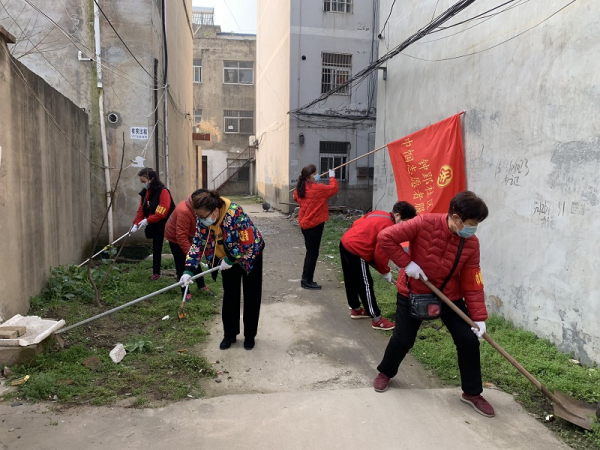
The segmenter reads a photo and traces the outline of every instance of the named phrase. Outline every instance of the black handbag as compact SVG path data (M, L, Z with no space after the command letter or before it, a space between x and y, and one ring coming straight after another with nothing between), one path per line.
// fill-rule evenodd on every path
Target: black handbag
M437 319L441 314L441 301L434 293L422 294L415 294L409 293L410 307L410 314L412 318L419 320L430 320ZM455 260L450 272L439 290L442 291L448 283L458 264L464 243L465 238L461 238ZM410 291L410 287L408 284L408 276L407 278L407 284Z

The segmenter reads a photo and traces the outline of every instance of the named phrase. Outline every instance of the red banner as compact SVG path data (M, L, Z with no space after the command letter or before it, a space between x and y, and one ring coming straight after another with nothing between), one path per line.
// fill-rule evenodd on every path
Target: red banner
M460 121L460 113L388 144L388 149L396 182L398 199L410 202L415 206L417 213L428 212L447 212L450 201L455 194L465 190L465 179L462 137Z

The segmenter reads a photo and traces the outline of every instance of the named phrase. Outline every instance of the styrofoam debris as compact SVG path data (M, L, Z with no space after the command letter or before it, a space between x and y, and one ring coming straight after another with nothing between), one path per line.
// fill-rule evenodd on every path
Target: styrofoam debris
M122 343L118 343L111 351L109 355L114 363L118 363L122 361L122 360L126 354L126 351Z

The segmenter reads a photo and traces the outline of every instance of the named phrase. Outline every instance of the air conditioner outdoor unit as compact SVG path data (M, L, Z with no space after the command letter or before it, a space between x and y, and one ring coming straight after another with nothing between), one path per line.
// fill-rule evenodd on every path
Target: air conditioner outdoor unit
M256 147L258 143L256 137L257 136L252 135L250 136L249 137L249 147Z

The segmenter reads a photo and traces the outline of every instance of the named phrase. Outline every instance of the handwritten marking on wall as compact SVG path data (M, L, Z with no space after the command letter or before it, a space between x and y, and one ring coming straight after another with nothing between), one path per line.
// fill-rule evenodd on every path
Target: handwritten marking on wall
M520 159L513 159L509 160L503 159L499 159L495 171L495 177L500 178L500 182L505 185L516 186L522 186L523 179L529 174L530 170L528 166L528 161L525 157Z

